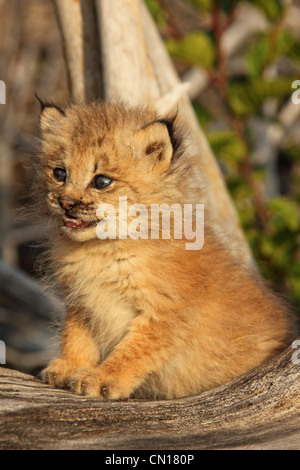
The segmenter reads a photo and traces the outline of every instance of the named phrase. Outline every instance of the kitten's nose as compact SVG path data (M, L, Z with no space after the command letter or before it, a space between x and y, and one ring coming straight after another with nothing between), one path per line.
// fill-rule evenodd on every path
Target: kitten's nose
M60 205L64 210L68 211L79 204L79 202L67 196L63 196L58 198L58 201Z

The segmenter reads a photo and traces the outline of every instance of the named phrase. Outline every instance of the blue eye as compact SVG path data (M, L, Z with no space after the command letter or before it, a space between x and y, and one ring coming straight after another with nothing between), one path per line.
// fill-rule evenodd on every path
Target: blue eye
M53 170L53 174L55 178L59 181L64 182L66 181L67 174L65 169L61 168L56 168Z
M96 175L94 182L95 188L100 189L100 190L105 188L109 186L112 182L113 180L110 178L106 176L102 175L98 175L97 177Z

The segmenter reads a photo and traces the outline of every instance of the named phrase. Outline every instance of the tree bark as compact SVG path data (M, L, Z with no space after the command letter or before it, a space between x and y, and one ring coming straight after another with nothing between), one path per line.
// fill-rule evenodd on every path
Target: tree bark
M153 449L160 450L183 449L282 449L286 450L299 449L300 445L300 366L296 348L290 347L277 357L239 377L230 383L199 395L176 400L158 401L131 400L125 401L102 401L98 399L77 396L68 391L55 389L37 380L31 376L3 368L0 377L0 449L81 449L132 450Z

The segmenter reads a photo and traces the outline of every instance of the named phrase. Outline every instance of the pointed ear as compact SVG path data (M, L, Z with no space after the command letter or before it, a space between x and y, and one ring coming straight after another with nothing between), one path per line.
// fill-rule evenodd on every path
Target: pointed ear
M58 106L53 103L47 102L42 101L37 95L35 95L39 102L41 107L40 120L40 124L42 136L53 133L57 123L65 116L65 112Z
M159 173L163 173L169 167L173 154L173 148L168 127L163 119L151 123L137 132L136 137L139 151L142 155L150 164L154 172Z

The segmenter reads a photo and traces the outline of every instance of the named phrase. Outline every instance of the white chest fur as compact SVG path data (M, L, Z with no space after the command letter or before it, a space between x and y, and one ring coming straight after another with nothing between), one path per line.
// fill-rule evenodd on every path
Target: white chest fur
M126 256L122 253L114 252L108 252L102 249L85 250L81 247L72 251L65 252L63 258L63 265L60 261L62 277L68 278L68 287L69 295L66 301L82 311L85 322L89 324L94 338L98 345L101 359L103 361L124 336L131 321L137 314L133 299L135 265L136 261L135 256Z

